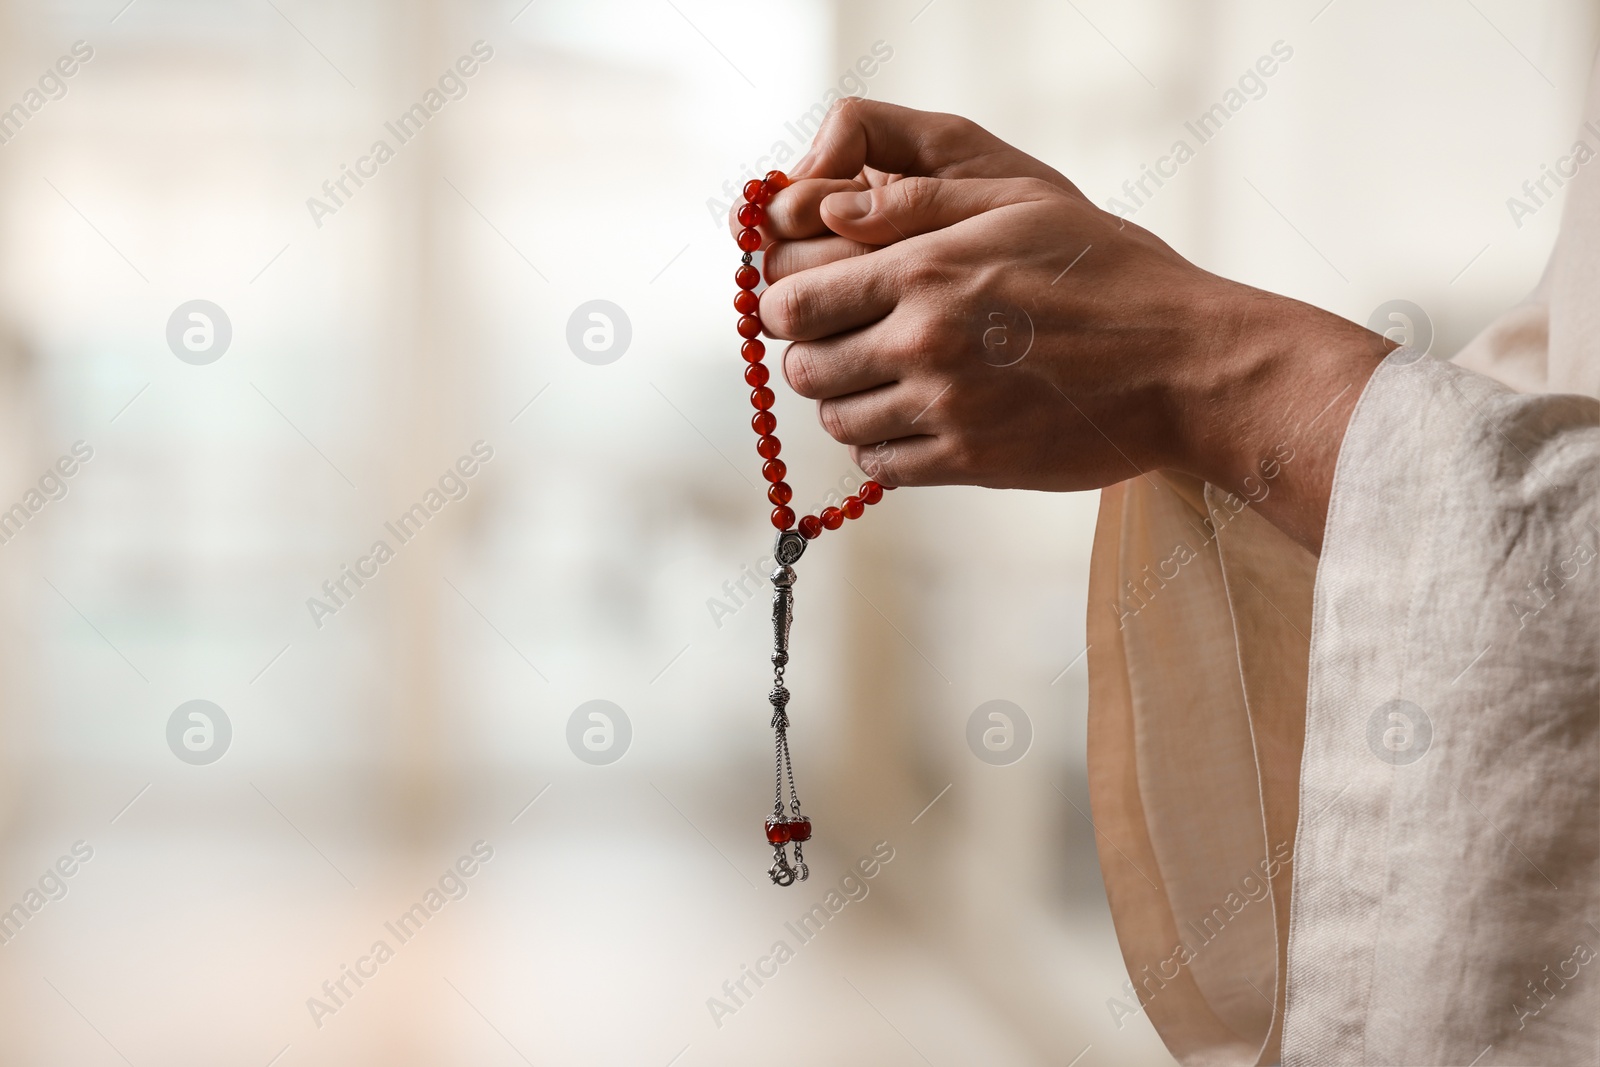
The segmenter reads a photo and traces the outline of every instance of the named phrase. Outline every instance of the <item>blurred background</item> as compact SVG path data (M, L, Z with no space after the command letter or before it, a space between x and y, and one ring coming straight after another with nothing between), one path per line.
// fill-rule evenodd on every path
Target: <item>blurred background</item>
M906 489L812 549L800 567L790 684L799 787L817 828L808 883L772 888L759 824L770 804L769 614L760 561L771 545L732 323L734 249L721 220L746 173L795 161L828 101L845 92L969 116L1122 207L1206 268L1364 320L1390 299L1423 307L1443 358L1535 283L1558 226L1559 189L1534 204L1522 187L1571 151L1598 19L1577 1L871 0L754 5L705 0L5 0L0 7L0 279L0 510L0 841L0 1063L73 1065L528 1064L1163 1064L1171 1060L1131 1002L1097 870L1084 770L1086 573L1096 496ZM778 409L798 500L810 510L860 478L803 404L781 387ZM1193 157L1133 201L1126 192L1265 55L1281 61ZM969 746L969 720L993 700L1010 701L1015 744L1000 756ZM402 538L387 528L420 502L431 518ZM818 935L793 925L817 904L831 917ZM876 850L873 878L842 881Z

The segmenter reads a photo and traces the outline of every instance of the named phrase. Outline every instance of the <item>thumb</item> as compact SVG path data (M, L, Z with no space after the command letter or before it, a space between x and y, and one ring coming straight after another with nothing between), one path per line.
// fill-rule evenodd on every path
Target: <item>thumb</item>
M975 123L957 115L922 111L849 95L833 103L805 156L790 168L790 178L857 179L870 170L881 174L951 178L1004 177L1040 177L1063 189L1076 192L1076 187L1058 172L1038 160L1018 150Z
M956 116L925 112L848 95L832 104L808 152L790 170L791 178L855 179L866 166L887 173L935 174L960 156L952 142L963 138L933 137L934 130L962 122ZM973 126L973 133L984 132Z
M835 234L866 244L886 245L944 228L996 208L1065 195L1059 189L1043 179L1025 178L983 179L947 179L917 177L901 179L884 186L858 192L836 192L826 197L821 204L821 218Z

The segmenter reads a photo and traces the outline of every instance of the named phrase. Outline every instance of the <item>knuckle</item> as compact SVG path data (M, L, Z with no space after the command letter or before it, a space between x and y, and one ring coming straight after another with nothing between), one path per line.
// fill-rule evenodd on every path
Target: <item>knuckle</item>
M930 476L940 482L965 484L974 481L982 469L982 458L976 445L966 435L947 435L941 439L941 446L932 458Z
M819 143L824 132L831 133L839 127L846 127L853 124L859 125L862 121L859 115L860 106L863 102L861 98L846 95L833 102L829 107L818 128L817 139Z
M786 235L791 216L789 199L779 195L771 198L763 205L764 219L756 228L765 235Z
M772 244L765 252L762 264L762 274L769 287L791 274L796 273L794 266L795 252L791 242L779 241ZM761 312L765 325L767 321L768 313L765 294L762 295L763 305Z
M928 362L930 357L936 355L944 341L944 330L940 323L928 316L921 314L910 317L901 330L900 345L907 361L919 364Z
M976 123L961 116L941 113L930 123L923 138L924 144L936 158L943 158L962 149L967 148L986 137L988 132Z
M881 481L888 476L882 465L874 457L872 448L867 446L853 445L848 450L852 463L866 475L869 479Z
M964 408L962 401L962 390L954 389L954 383L939 376L930 380L921 392L923 399L918 400L917 426L932 428L950 424L960 425Z
M803 235L801 231L805 228L803 215L804 207L801 199L785 190L768 201L764 208L766 217L760 228L766 234L776 238L791 238Z
M858 114L869 103L864 98L846 94L834 102L829 109L829 117L847 118Z
M940 184L937 179L918 176L904 178L890 184L879 194L885 197L887 207L909 213L924 211L933 205L936 200Z
M823 400L818 402L817 408L819 421L823 428L833 439L842 443L848 443L849 431L839 403L833 400Z
M958 136L967 140L975 138L988 136L987 131L975 121L967 117L951 113L943 113L944 121L943 126L953 136Z
M785 378L793 390L802 397L813 398L817 390L817 376L814 358L805 346L800 344L791 344L785 351L782 367Z
M811 302L804 286L793 281L789 281L768 287L762 294L760 313L763 325L773 337L794 339L798 337L808 315Z
M858 468L870 478L886 485L897 485L908 484L903 465L899 460L898 449L886 441L873 445L855 445L850 448L851 458Z
M1017 179L1017 191L1021 194L1020 198L1027 200L1040 200L1056 198L1060 195L1061 190L1051 182L1039 177L1025 177Z
M893 273L889 279L903 298L921 297L917 305L918 317L928 315L930 304L938 300L944 300L951 289L950 254L946 245L936 242L902 243L893 264Z
M902 245L898 258L894 263L894 272L890 281L894 288L905 297L917 293L930 283L934 276L934 269L925 249L919 248L913 254L911 245Z

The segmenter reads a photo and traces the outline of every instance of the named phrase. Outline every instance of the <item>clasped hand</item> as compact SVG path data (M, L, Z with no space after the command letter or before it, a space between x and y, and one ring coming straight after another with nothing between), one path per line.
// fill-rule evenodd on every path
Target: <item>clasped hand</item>
M819 421L868 475L891 485L963 484L1062 491L1096 488L1161 468L1183 471L1238 493L1285 434L1301 462L1258 507L1294 538L1317 550L1337 448L1360 388L1390 345L1375 334L1326 312L1219 277L1192 264L1150 232L1095 206L1066 177L964 119L848 98L834 107L788 186L767 205L760 318L769 336L791 342L781 361L784 377L797 394L817 401Z

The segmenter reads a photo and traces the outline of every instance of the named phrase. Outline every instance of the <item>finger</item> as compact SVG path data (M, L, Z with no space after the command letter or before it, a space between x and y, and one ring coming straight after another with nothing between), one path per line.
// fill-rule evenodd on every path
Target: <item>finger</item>
M834 193L855 191L865 188L865 182L856 180L820 179L805 179L794 181L770 200L765 206L766 221L762 224L762 232L771 240L789 240L816 237L829 232L820 215L820 205L825 198Z
M766 240L798 239L818 236L828 232L820 217L819 206L822 200L831 193L866 188L863 181L827 179L796 180L770 199L757 213L761 220L757 225ZM737 198L728 211L729 231L736 236L745 226L738 216L747 203L741 198Z
M902 381L818 401L818 417L823 429L835 440L846 445L863 446L904 437L930 434L934 428L926 414L938 399L937 388L930 383Z
M870 446L851 446L852 461L871 479L886 487L945 484L948 480L940 475L947 462L948 447L944 438L920 434L879 442Z
M912 177L875 189L860 191L837 191L824 198L821 209L823 221L836 234L865 244L884 245L947 227L999 207L1063 196L1058 188L1040 179L985 178L951 179Z
M864 244L838 236L831 235L806 240L774 242L766 251L761 271L769 284L811 268L825 265L874 251L878 246Z
M869 327L818 340L796 342L788 346L782 358L781 367L784 378L799 396L819 401L848 395L895 383L906 372L913 354L905 342L897 339L887 319Z
M826 264L783 278L768 287L761 295L759 316L766 333L773 338L795 341L811 341L868 325L886 316L898 303L899 274L894 263L875 256L858 256Z
M865 169L892 175L947 177L1037 177L1075 192L1077 188L1056 170L1016 149L973 122L956 115L922 111L855 97L846 97L833 104L814 140L811 148L791 170L791 177L848 179L860 176Z
M976 125L955 115L922 111L855 97L845 97L832 105L809 150L791 170L794 177L852 179L868 166L882 172L916 175L938 175L987 141L1004 148L1003 144Z

